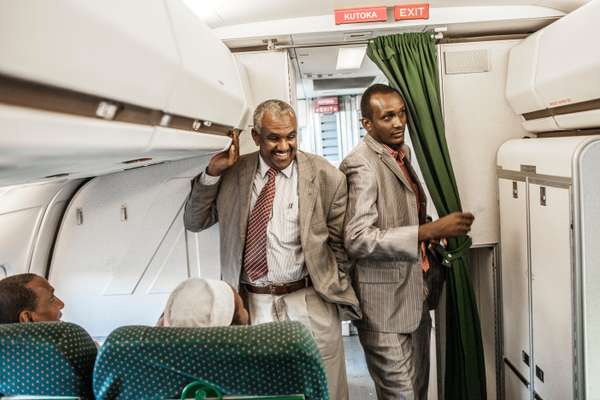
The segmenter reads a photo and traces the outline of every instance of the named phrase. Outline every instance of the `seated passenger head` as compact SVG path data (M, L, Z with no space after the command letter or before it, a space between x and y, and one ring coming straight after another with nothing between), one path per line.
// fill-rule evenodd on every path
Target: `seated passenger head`
M196 278L191 278L178 285L170 295L162 319L162 325L169 327L210 327L248 324L248 312L244 307L243 302L237 291L225 282L217 280Z
M47 321L59 321L62 315L61 310L65 305L59 298L54 295L54 289L45 278L31 273L25 273L11 276L0 280L0 323L38 322Z

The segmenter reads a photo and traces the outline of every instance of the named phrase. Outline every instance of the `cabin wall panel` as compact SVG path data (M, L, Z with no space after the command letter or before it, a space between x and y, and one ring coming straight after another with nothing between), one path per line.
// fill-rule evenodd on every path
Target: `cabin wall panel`
M0 271L0 279L6 274L11 275L21 273L32 272L43 276L47 274L48 261L47 256L55 237L59 216L64 209L65 203L72 193L74 183L67 183L64 179L52 182L5 187L0 187L0 263L3 267Z
M95 178L80 189L69 205L64 217L57 239L49 275L49 279L66 305L63 311L64 319L81 325L95 337L104 337L118 326L134 324L154 325L160 315L170 292L178 283L190 276L196 276L219 265L218 252L218 230L214 228L202 237L203 246L217 249L204 254L201 247L190 245L190 236L183 227L183 206L190 189L190 180L204 169L210 157L205 156L131 170Z
M585 369L581 371L584 375L584 388L589 399L600 399L600 386L597 381L600 374L600 320L598 313L600 306L600 269L597 264L600 259L600 230L597 225L600 220L600 175L600 142L595 142L586 147L582 152L575 174L580 184L576 205L580 207L580 216L574 220L574 231L581 235L581 247L576 250L581 256L581 284L584 295L582 307L582 317L586 322L582 328L582 346L587 352Z
M438 50L443 53L486 50L488 54L490 71L482 73L442 74L442 88L446 136L461 199L464 210L472 212L476 217L470 234L475 245L499 243L499 220L497 199L498 193L496 175L496 153L501 144L511 138L521 137L528 134L521 126L520 117L514 114L505 98L505 92L508 56L510 49L521 41L518 40L506 40L502 41L449 44L441 45ZM446 70L442 64L442 71Z
M81 185L84 180L78 179L68 181L49 202L37 234L29 269L30 272L43 276L47 276L50 263L51 255L58 230L62 217L69 202L76 191Z
M570 228L571 218L569 189L558 188L529 184L530 200L530 246L531 250L533 337L535 366L544 371L544 381L535 376L535 391L543 398L569 399L573 396L574 361L573 344L573 313L572 276ZM546 192L546 205L540 205L540 191L543 187Z

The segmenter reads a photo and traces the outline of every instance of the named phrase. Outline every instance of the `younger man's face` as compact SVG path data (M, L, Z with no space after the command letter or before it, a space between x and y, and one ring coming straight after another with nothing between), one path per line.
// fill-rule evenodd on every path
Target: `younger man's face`
M371 118L363 118L362 122L369 135L379 142L387 145L396 150L400 148L404 143L404 136L407 119L406 106L401 96L396 93L375 93L370 99L370 107L372 114Z

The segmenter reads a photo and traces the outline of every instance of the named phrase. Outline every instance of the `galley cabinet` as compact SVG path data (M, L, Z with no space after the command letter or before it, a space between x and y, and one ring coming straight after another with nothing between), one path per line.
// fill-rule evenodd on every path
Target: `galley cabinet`
M510 140L502 145L497 156L500 214L502 293L504 392L506 400L542 399L547 400L587 399L592 400L600 399L600 135L571 137Z

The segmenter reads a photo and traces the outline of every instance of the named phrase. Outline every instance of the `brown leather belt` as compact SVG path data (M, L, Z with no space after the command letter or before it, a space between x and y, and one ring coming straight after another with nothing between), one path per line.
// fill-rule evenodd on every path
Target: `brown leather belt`
M263 286L255 286L248 284L243 284L244 288L250 293L261 294L282 295L292 293L303 288L307 288L312 286L312 282L309 276L307 276L300 280L286 283L278 284L274 284Z

